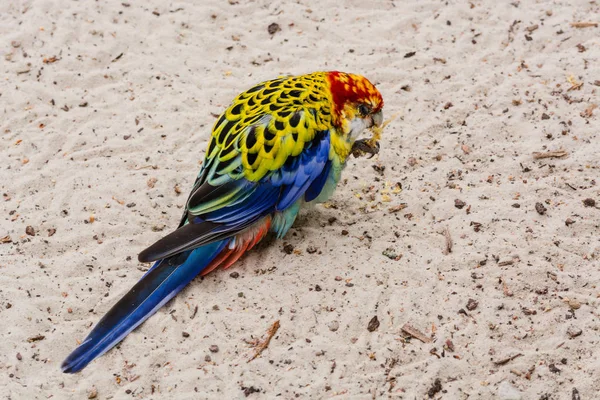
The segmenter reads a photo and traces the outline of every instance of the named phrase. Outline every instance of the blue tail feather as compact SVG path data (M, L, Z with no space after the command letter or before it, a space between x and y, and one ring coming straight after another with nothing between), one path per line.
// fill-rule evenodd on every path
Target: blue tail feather
M228 243L230 239L225 239L156 262L141 279L98 323L86 338L65 360L61 366L63 373L74 373L80 371L93 360L106 352L116 345L128 334L159 309L182 289L204 269Z

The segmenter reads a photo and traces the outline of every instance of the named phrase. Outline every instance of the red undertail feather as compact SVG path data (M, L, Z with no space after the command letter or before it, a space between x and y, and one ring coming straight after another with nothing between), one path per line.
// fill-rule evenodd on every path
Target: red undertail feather
M202 272L200 276L204 276L219 267L226 269L230 267L234 263L247 251L251 249L268 233L271 226L271 217L269 216L235 237L235 243L233 248L225 247Z

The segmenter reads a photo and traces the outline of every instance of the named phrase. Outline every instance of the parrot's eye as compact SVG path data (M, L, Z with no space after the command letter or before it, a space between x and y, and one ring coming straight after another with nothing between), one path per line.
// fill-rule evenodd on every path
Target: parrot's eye
M370 112L371 111L370 107L364 104L360 104L358 107L358 110L362 117L367 116Z

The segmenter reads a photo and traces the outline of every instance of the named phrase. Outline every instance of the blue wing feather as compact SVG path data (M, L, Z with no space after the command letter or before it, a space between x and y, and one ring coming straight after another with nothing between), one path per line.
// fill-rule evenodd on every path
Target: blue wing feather
M321 193L323 188L325 185L329 176L331 169L331 162L327 162L318 177L312 181L311 185L307 189L305 193L305 201L308 202L315 200Z
M203 214L203 218L212 222L230 225L244 224L251 220L255 220L266 215L272 211L273 205L279 196L280 188L275 186L268 182L255 183L251 194L239 203L225 206L217 210Z
M284 186L282 193L277 205L276 210L281 211L286 209L300 198L306 195L306 192L321 175L324 169L328 169L327 164L330 164L329 157L330 139L329 132L325 131L316 136L321 140L313 140L297 159L295 163L291 164L295 169L286 172L282 180L293 179L292 183ZM318 186L313 186L312 192L318 190Z

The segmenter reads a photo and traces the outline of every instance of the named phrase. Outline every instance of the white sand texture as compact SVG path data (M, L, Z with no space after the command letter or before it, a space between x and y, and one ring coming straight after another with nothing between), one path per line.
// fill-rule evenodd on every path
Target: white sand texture
M0 6L0 397L10 399L320 399L482 399L587 400L600 398L600 108L600 4L596 1L418 1L265 1L261 0L149 1L5 0ZM377 85L385 99L384 117L397 116L384 132L378 157L350 159L340 186L330 202L304 211L283 240L269 240L242 258L235 266L197 279L119 345L77 374L62 374L60 364L112 305L132 287L150 265L137 262L137 253L175 228L203 157L213 122L237 94L263 80L322 70L338 70L364 75ZM260 356L249 362L277 320L281 326Z

